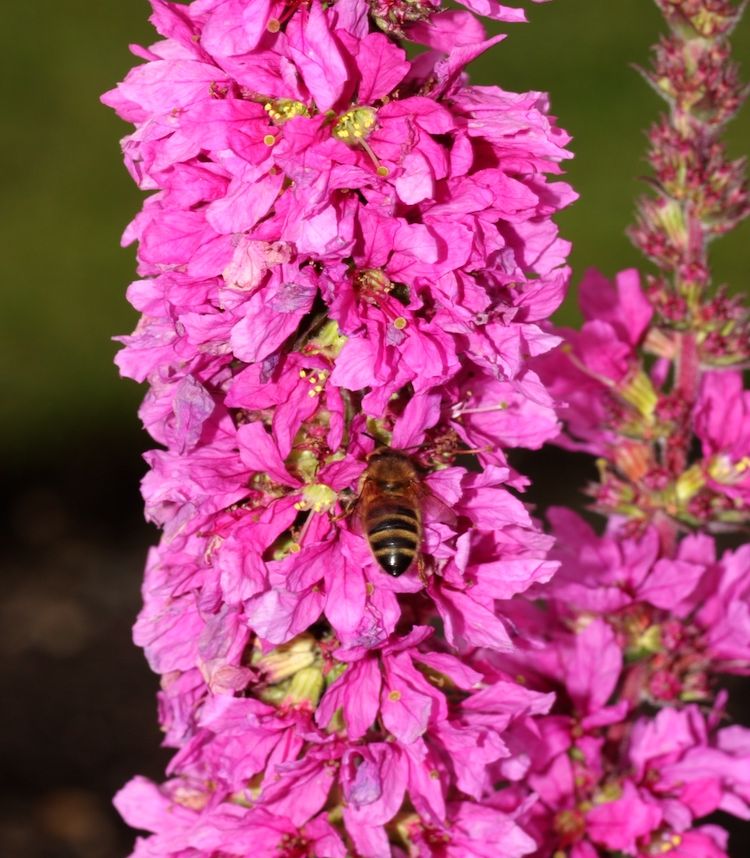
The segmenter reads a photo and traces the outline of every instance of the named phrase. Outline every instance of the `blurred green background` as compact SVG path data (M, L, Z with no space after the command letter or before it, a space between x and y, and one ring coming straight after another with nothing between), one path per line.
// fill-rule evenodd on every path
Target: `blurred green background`
M135 770L158 776L163 765L153 699L157 684L129 640L129 628L139 604L138 592L145 549L157 535L143 523L137 483L143 469L140 453L150 445L135 416L143 390L116 377L111 336L131 331L136 320L123 295L134 274L134 251L119 248L119 236L142 198L123 169L117 141L128 129L97 101L135 62L126 45L153 41L146 3L139 0L33 0L4 6L6 82L0 141L4 199L1 210L3 289L0 428L5 476L1 504L4 592L0 613L0 681L8 696L0 715L0 755L4 774L0 804L0 855L12 858L111 858L125 854L132 838L109 808L109 795ZM554 112L575 138L568 176L582 197L559 221L564 235L573 241L574 282L590 264L610 274L640 260L624 236L644 168L644 131L662 105L630 65L645 64L661 23L652 0L558 0L544 5L528 4L532 24L507 26L510 38L474 66L474 80L514 89L550 90ZM713 247L715 279L745 290L750 259L750 223L746 223ZM729 130L734 155L750 150L750 108ZM750 57L750 16L735 35L737 57ZM561 465L561 490L581 479ZM577 316L571 300L561 315L568 322Z

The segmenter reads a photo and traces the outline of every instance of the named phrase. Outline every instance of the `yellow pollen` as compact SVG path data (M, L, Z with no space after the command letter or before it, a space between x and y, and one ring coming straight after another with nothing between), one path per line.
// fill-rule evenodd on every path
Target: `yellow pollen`
M389 174L389 169L383 165L379 165L376 170L376 174L382 177L387 177Z
M311 398L316 396L316 393L314 389L310 389L312 390L308 390L308 397Z
M398 330L403 330L407 325L407 321L404 317L398 316L393 322L394 327Z
M390 700L395 702L401 699L401 694L399 691L395 690L391 692L390 691L389 698Z
M302 116L309 117L310 113L306 105L302 102L292 99L280 98L275 100L267 102L264 107L270 118L276 125L281 125L295 117Z
M269 134L264 136L263 141L265 145L269 146L273 146L277 140L274 135Z
M374 127L376 120L376 111L370 107L355 107L340 115L334 125L332 132L333 136L346 142L352 139L359 141L367 137Z
M310 509L317 513L323 512L332 508L336 501L337 495L335 491L325 484L316 483L306 486L303 490L303 501L305 508Z
M305 370L303 369L302 368L299 372L299 377L303 379L306 378L307 374Z
M280 29L281 25L278 19L270 18L267 24L267 30L272 33L278 33Z

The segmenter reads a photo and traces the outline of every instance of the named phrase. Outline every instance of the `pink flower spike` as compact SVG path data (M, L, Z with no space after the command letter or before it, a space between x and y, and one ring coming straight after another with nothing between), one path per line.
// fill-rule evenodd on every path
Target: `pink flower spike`
M173 756L164 785L132 781L116 799L125 818L148 833L135 846L134 858L198 858L251 853L258 858L382 858L529 855L535 848L525 820L532 798L520 794L534 760L524 738L541 736L537 721L549 717L552 695L516 679L511 666L539 643L520 617L558 566L547 555L552 543L519 497L529 480L508 465L509 447L538 447L558 432L554 399L527 363L560 341L542 325L563 298L568 247L551 218L576 195L557 180L569 137L554 124L545 96L469 85L466 64L506 36L488 37L470 10L443 10L440 0L198 0L182 3L153 0L153 21L161 40L136 52L140 64L103 100L135 127L122 143L126 167L149 197L122 239L138 245L138 278L127 295L142 317L117 358L122 373L151 386L139 415L156 443L142 484L148 518L164 529L160 545L150 555L134 637L162 679L159 715ZM492 0L469 0L464 4L501 21L523 21L523 12ZM390 453L391 475L376 476L375 462ZM406 51L401 39L428 46L421 54Z

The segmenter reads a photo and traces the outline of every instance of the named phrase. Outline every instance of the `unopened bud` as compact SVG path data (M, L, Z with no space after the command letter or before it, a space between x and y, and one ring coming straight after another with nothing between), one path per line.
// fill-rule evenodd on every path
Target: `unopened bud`
M285 703L295 705L302 703L309 703L316 708L324 688L324 680L321 670L316 667L307 667L297 672L293 677L284 700Z
M598 805L616 801L622 797L622 789L620 785L614 782L604 784L595 794L592 801Z
M651 420L658 402L658 396L647 374L640 369L619 391L624 400L637 409L644 418Z
M681 474L677 480L675 486L675 492L677 500L680 505L685 505L704 487L706 482L703 470L699 463L696 463Z
M636 661L654 655L662 650L662 635L660 625L651 625L641 633L632 637L628 644L626 652L626 658L630 661Z
M257 651L252 657L252 666L263 673L264 677L268 682L277 683L289 678L301 670L314 664L317 656L317 645L315 639L310 634L303 634L264 655Z
M645 444L623 439L613 450L615 465L630 481L635 483L640 482L648 472L652 463L652 455L650 446Z
M306 352L312 354L323 354L328 357L335 360L338 356L347 340L346 336L341 334L338 325L336 321L331 320L325 323L316 335L309 340L305 348Z

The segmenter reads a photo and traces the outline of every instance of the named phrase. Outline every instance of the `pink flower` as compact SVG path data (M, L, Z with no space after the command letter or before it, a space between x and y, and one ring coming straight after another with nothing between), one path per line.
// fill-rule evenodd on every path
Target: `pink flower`
M750 481L748 473L750 450L750 433L748 415L750 408L750 393L744 390L741 374L728 371L707 373L703 376L700 392L696 403L694 418L695 432L701 443L704 457L706 461L705 468L708 479L716 490L747 505L750 500Z
M200 0L186 5L154 0L152 21L163 39L135 52L143 61L104 100L136 127L122 142L128 168L140 188L153 192L123 237L138 242L138 275L128 295L143 317L117 359L123 374L151 384L140 415L160 449L148 453L143 487L148 517L164 528L162 543L150 556L135 638L162 679L160 710L169 745L177 748L163 788L136 779L117 798L127 820L153 834L137 846L137 854L188 856L256 853L270 856L431 854L436 843L450 855L528 854L534 846L512 816L492 804L498 780L518 774L529 761L503 739L552 706L551 695L520 689L489 661L492 651L512 651L518 631L498 613L516 596L550 579L558 565L546 557L551 544L515 494L527 481L508 467L505 446L538 447L558 431L552 399L525 363L558 343L540 324L563 299L568 248L550 218L576 196L557 176L569 137L549 117L546 96L467 86L464 66L496 42L469 12L441 11L438 2ZM401 578L386 577L372 554L357 503L371 452L381 443L402 450L419 464L420 562ZM523 20L518 9L473 1L468 5L500 20ZM412 60L397 42L398 34L430 48ZM481 472L456 457L471 448Z
M560 350L539 362L542 378L548 383L553 394L563 403L567 434L558 440L567 446L601 455L609 453L609 446L615 444L617 421L628 417L628 402L629 388L640 366L636 351L648 327L653 311L640 287L638 273L632 269L621 272L612 283L592 268L586 274L579 287L580 302L585 321L580 332L565 331L569 352Z

